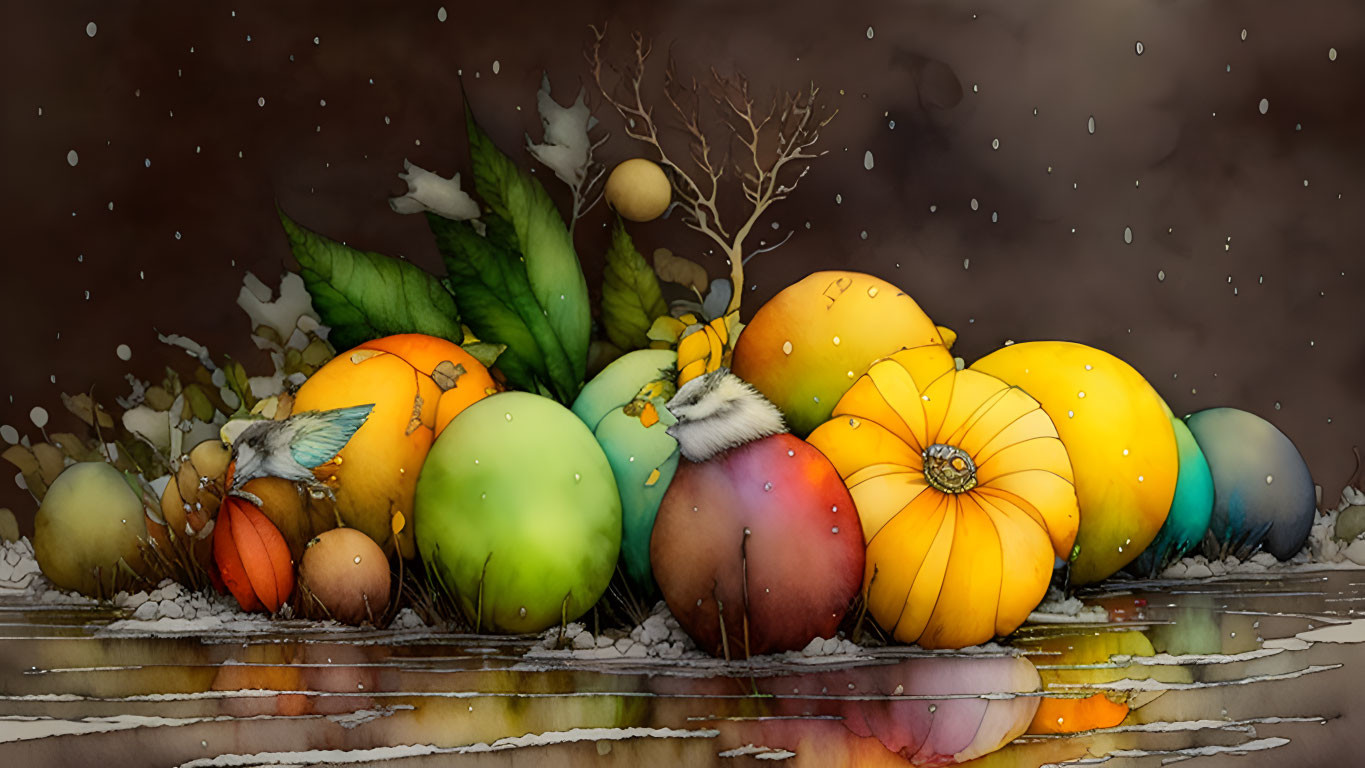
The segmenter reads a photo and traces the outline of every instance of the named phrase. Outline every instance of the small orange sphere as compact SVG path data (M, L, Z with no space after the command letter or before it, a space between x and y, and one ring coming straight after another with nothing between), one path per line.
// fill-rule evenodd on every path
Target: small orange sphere
M349 528L337 528L323 533L312 540L305 549L299 571L299 580L302 588L304 609L309 614L357 625L365 622L378 623L388 607L391 579L388 561L383 552L371 538L357 530Z
M370 341L337 356L306 381L296 394L293 412L332 409L374 403L370 417L335 458L314 470L318 479L335 489L337 513L341 521L371 537L386 551L396 548L403 558L415 555L411 522L416 481L431 444L448 422L469 405L498 390L486 367L453 342L421 334L403 334ZM405 521L395 539L393 532L397 514Z

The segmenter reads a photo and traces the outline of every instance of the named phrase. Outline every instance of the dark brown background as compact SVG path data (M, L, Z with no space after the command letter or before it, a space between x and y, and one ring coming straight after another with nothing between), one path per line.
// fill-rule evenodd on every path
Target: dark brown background
M437 268L436 254L421 218L396 216L386 207L404 158L447 175L466 166L458 71L487 130L520 160L524 130L540 136L533 99L543 69L565 102L587 72L581 55L589 24L607 20L617 47L636 28L672 49L685 71L740 68L761 93L815 79L840 114L825 136L829 153L771 218L791 242L751 262L747 314L781 287L818 268L855 268L879 274L908 290L937 321L960 331L958 353L971 361L1009 339L1072 339L1108 349L1146 373L1177 412L1228 404L1263 414L1296 441L1330 501L1352 470L1351 446L1365 437L1365 216L1365 5L1347 0L1294 3L977 2L614 2L463 3L447 0L448 21L437 21L440 3L19 3L5 8L4 231L0 326L5 335L0 421L36 436L28 410L43 405L59 428L70 427L57 394L94 388L107 400L126 390L125 373L154 379L164 364L188 361L156 341L154 327L258 363L235 298L247 269L273 284L289 256L272 207L277 201L302 223L342 240ZM634 229L643 251L665 245L724 271L675 220ZM599 208L577 243L595 290L604 215ZM28 528L33 506L5 472L0 498ZM608 112L597 109L613 137L608 160L638 152ZM133 348L128 364L114 355L120 342Z

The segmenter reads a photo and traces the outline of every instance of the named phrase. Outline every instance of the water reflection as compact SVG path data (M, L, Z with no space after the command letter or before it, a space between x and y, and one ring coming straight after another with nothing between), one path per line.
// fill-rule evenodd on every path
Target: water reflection
M99 754L107 765L192 764L222 754L245 755L245 763L397 762L418 765L455 753L474 763L740 764L781 759L785 765L1033 765L1081 760L1140 761L1145 757L1182 758L1280 747L1336 715L1339 699L1311 695L1326 681L1347 680L1338 657L1358 658L1361 646L1323 645L1311 630L1353 618L1360 588L1345 571L1249 581L1113 585L1082 597L1109 615L1104 625L1029 625L991 653L928 653L906 648L877 649L838 659L783 659L745 666L695 662L639 664L525 656L527 640L411 634L393 644L381 633L354 631L285 631L211 639L119 636L102 629L114 614L69 608L0 607L0 757L6 765L57 764L72 753Z

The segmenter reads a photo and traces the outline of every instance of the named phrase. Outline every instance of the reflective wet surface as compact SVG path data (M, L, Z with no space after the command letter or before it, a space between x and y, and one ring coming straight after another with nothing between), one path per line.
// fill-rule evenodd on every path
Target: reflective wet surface
M775 660L750 665L697 662L631 664L528 654L533 639L321 629L285 622L272 634L164 637L135 636L109 629L117 611L0 602L0 765L29 766L97 762L102 765L400 764L578 765L928 765L962 763L1009 766L1056 764L1162 765L1191 759L1196 764L1341 764L1364 747L1365 623L1365 571L1337 570L1194 582L1114 582L1080 596L1109 614L1105 624L1031 623L1003 644L970 653L926 653L913 648L879 648L852 656Z

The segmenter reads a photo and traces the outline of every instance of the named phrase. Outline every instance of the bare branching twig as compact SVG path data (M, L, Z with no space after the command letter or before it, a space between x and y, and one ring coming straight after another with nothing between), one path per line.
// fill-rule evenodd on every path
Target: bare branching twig
M709 139L702 123L703 90L694 78L682 79L671 55L664 69L664 93L676 123L688 140L687 158L672 155L661 139L661 126L644 97L644 74L652 47L639 32L632 33L633 59L622 68L614 85L604 79L602 49L606 29L590 26L593 38L585 53L594 83L625 122L626 135L651 146L668 175L685 225L716 242L728 259L733 292L725 314L738 310L744 283L744 241L772 204L789 196L809 170L809 162L826 152L814 150L823 128L836 116L837 109L819 117L817 102L821 90L812 83L804 89L782 93L759 106L743 74L723 75L713 67L704 94L729 134L724 144L739 144L739 158L716 159L716 144ZM719 192L728 167L738 179L747 210L739 226L730 230L722 221Z

